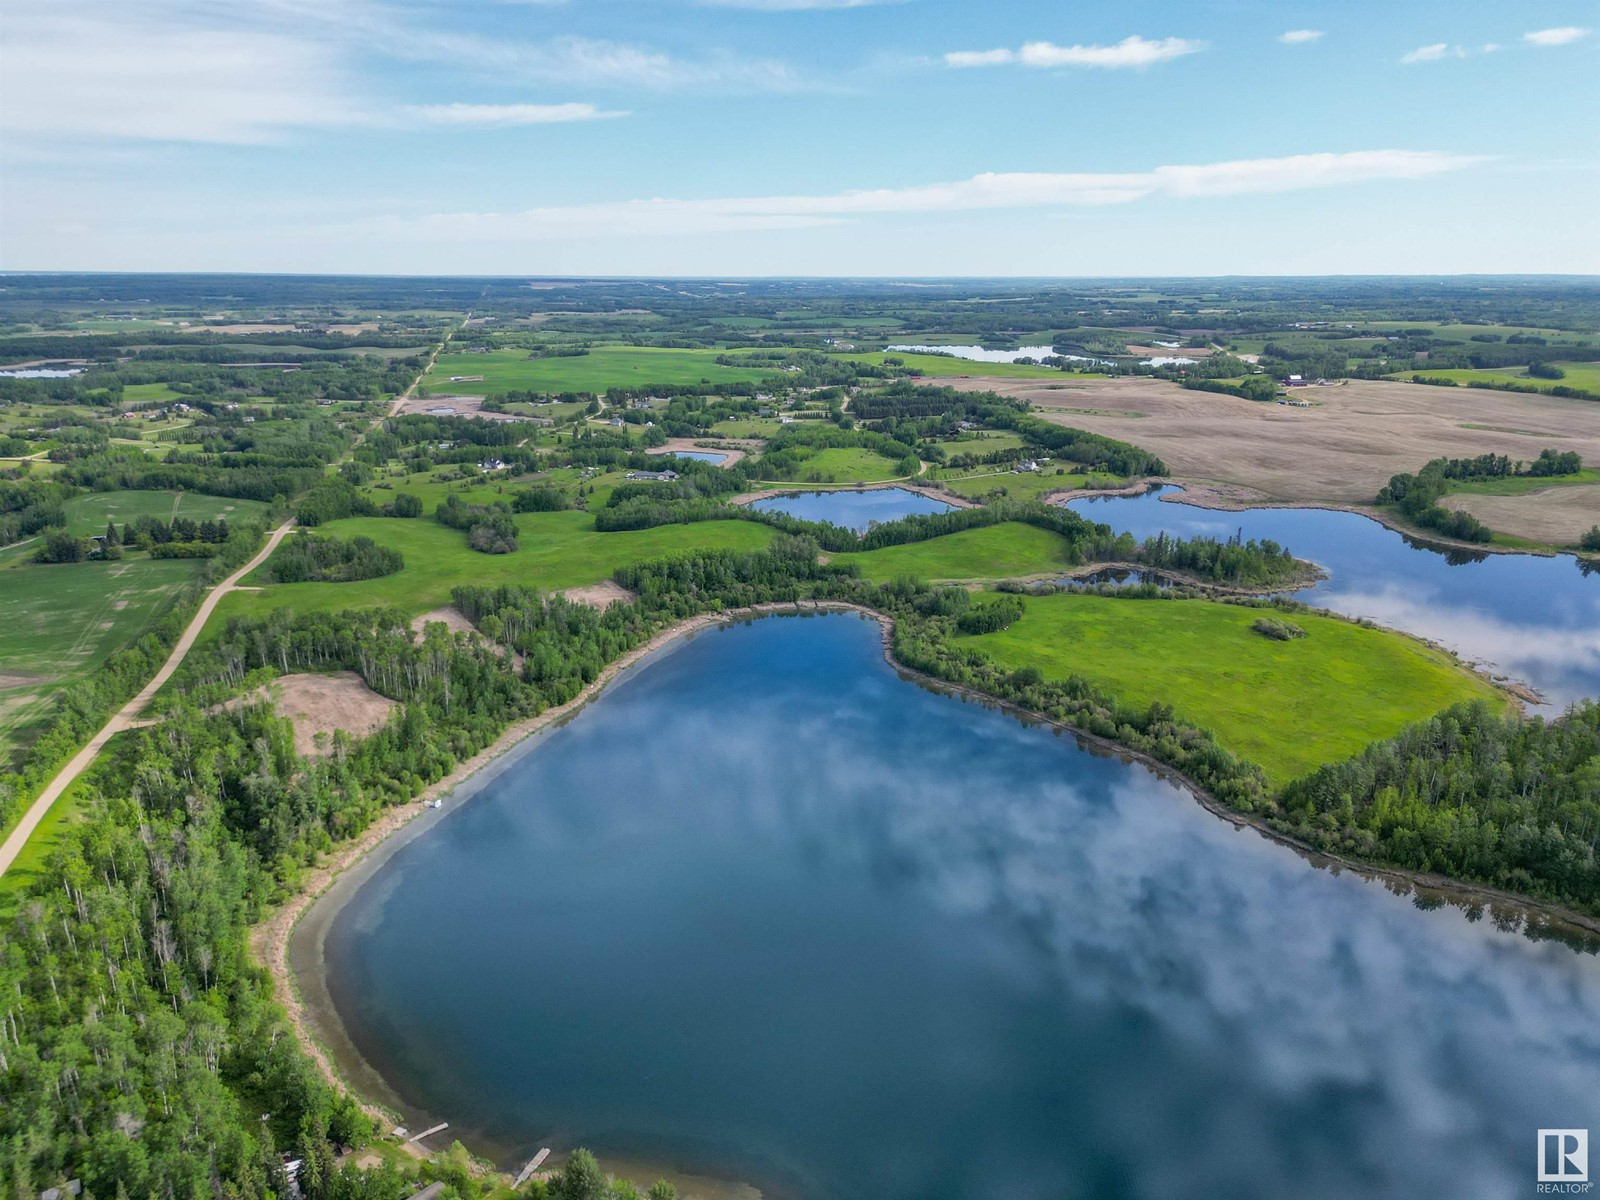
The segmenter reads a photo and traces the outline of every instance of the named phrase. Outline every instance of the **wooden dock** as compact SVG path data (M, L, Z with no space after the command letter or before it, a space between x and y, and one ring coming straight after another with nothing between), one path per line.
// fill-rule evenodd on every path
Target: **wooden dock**
M444 1130L448 1128L448 1122L442 1122L426 1130L412 1135L406 1140L416 1143L420 1143L422 1139Z
M520 1188L542 1164L551 1153L550 1148L542 1148L525 1166L516 1178L512 1188Z

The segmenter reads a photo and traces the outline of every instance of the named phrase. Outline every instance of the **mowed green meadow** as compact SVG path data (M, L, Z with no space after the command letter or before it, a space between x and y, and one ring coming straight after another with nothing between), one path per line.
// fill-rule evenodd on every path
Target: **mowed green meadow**
M1017 522L966 530L921 542L873 550L833 554L833 561L857 564L863 577L878 583L910 575L928 582L964 580L992 580L1040 575L1068 568L1068 543L1056 533Z
M706 380L715 383L758 382L775 374L767 368L722 366L716 362L720 350L619 346L596 346L583 356L529 359L527 349L510 349L476 353L442 354L422 383L428 394L492 395L510 390L602 392L614 387L639 387L653 385L694 385ZM451 376L483 376L483 380L451 382Z
M1125 702L1142 707L1154 702L1170 703L1182 718L1209 729L1227 749L1262 766L1273 785L1281 785L1326 763L1343 760L1456 702L1484 698L1509 703L1490 685L1445 654L1409 637L1317 614L1285 614L1204 600L1136 600L1084 595L1025 597L1025 615L1004 631L960 639L1010 670L1033 665L1053 680L1078 675ZM1281 643L1254 632L1250 625L1264 615L1292 622L1306 631L1306 637Z
M288 608L301 612L389 606L413 616L449 604L456 586L513 584L551 592L601 582L619 567L693 549L760 549L775 535L769 527L745 521L718 521L612 533L598 533L588 512L518 514L519 550L506 555L487 555L469 549L464 533L439 524L435 519L353 518L318 527L316 533L351 538L363 535L402 552L406 565L393 575L350 583L262 584L259 571L241 582L259 591L237 591L222 599L208 629L218 630L227 618Z
M198 521L222 518L235 522L264 515L269 506L259 501L168 491L118 491L114 492L94 492L75 497L64 505L69 532L84 536L103 533L108 520L114 520L120 525L141 516L152 516L165 522L179 516Z
M832 447L817 451L803 461L794 480L782 481L782 486L792 486L796 483L820 483L849 484L887 481L903 477L896 461L863 448Z

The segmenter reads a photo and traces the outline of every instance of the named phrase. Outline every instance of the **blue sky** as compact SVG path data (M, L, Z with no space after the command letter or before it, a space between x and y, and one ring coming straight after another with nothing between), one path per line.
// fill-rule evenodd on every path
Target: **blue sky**
M246 270L409 273L970 275L1600 272L1600 34L1593 0L1350 0L1317 4L1262 0L854 0L5 0L0 30L0 266L5 269Z

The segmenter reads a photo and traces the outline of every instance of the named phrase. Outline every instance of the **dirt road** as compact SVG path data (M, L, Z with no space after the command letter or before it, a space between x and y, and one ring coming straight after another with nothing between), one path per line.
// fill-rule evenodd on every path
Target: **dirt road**
M117 712L47 785L0 846L0 876L8 870L23 846L54 803L90 764L112 736L135 725L137 715L173 674L195 642L220 600L237 586L241 579L262 564L295 525L291 519L273 531L260 551L248 562L216 586L205 598L194 616L179 638L167 660L140 692Z

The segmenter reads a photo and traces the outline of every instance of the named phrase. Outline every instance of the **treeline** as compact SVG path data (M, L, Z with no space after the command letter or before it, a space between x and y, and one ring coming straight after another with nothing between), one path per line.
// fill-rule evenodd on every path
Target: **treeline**
M1447 509L1437 503L1449 490L1449 481L1445 473L1446 459L1434 459L1416 474L1404 473L1394 475L1375 497L1379 506L1393 506L1415 524L1461 540L1485 544L1492 540L1492 530L1466 511Z
M1432 462L1442 463L1441 472L1447 480L1467 480L1481 478L1527 477L1547 478L1579 473L1583 466L1581 456L1576 451L1560 452L1546 447L1531 464L1515 461L1504 455L1486 454L1468 459L1439 459Z
M1279 393L1276 378L1266 374L1252 374L1245 377L1236 384L1216 379L1202 379L1187 377L1180 381L1180 385L1186 389L1231 395L1257 402L1273 402Z
M1283 791L1279 826L1321 848L1485 884L1550 900L1592 915L1600 915L1600 716L1600 705L1585 701L1556 721L1524 720L1479 702L1454 707L1371 747L1354 759L1322 768Z
M360 536L351 539L301 534L284 541L261 568L262 578L271 583L319 582L349 582L386 576L402 570L404 564L403 553L390 547L380 545L368 537Z

